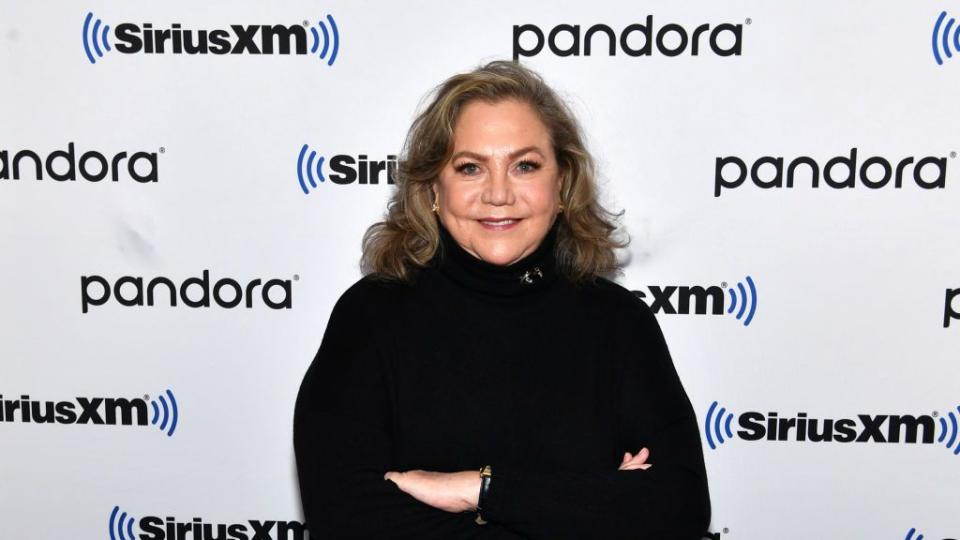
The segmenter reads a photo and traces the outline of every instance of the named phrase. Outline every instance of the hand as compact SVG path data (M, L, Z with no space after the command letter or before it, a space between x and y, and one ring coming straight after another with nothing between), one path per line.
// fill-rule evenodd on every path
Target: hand
M625 452L624 457L618 469L619 470L629 470L638 469L646 470L653 466L651 464L645 463L650 453L648 449L644 447L636 455L632 455L628 452Z
M389 471L384 475L384 479L392 481L403 491L424 503L444 511L453 512L475 511L478 503L481 480L478 470L447 473L419 470L411 470L405 472Z

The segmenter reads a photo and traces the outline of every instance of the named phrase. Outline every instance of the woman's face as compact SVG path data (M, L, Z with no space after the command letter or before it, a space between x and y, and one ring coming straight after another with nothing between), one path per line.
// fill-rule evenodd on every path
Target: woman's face
M438 199L440 220L460 246L479 259L498 265L509 265L534 251L547 233L559 211L561 179L547 129L530 105L508 98L493 105L475 99L463 107L455 125L452 157L441 172L439 181L434 184L435 195Z

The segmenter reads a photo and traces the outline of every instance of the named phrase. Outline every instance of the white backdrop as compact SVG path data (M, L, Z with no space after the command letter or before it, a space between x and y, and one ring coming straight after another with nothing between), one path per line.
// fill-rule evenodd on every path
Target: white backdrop
M713 506L712 539L940 539L960 537L960 433L960 245L959 105L960 4L929 2L526 2L327 2L1 2L0 7L0 465L0 538L204 539L200 523L275 539L303 539L291 439L293 401L336 298L359 277L360 235L383 211L392 187L381 172L379 184L338 183L333 161L392 160L428 91L451 74L514 55L544 76L574 107L601 167L604 202L626 212L623 223L633 238L622 283L652 303L701 424ZM177 54L170 37L163 53L129 52L146 34L176 28L241 43L239 54ZM223 279L256 286L239 307L174 305L162 283L146 306L146 283L164 277L199 300L205 271L210 295ZM790 188L761 188L752 180L718 190L717 164L739 159L765 183L777 173L764 156L783 158L784 185L789 162L807 155ZM262 26L300 27L303 54L251 54L230 26L239 24L261 49ZM853 187L812 186L809 162L821 168L857 148ZM769 418L835 423L832 440L813 442L795 428L766 440ZM666 50L679 47L679 26L690 38L702 23L698 52L627 54L642 47L648 15ZM719 315L681 307L691 286L715 295ZM111 162L106 180L57 180L72 164L95 176L102 168L92 150ZM587 29L600 23L625 39L610 56L603 32L594 35L589 57L583 47ZM866 186L908 157L900 188ZM326 181L299 179L313 151ZM559 25L580 25L580 55L556 54L573 48L573 30ZM722 168L723 183L734 183L740 170L731 163ZM223 304L236 296L229 283L217 289ZM834 181L850 173L841 162L830 170ZM30 152L43 162L39 179Z

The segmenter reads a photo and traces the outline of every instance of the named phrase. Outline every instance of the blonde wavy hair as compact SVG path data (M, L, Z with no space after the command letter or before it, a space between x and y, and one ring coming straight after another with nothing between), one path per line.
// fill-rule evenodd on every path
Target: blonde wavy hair
M389 280L411 281L416 270L427 265L434 255L440 242L438 220L432 210L433 198L432 187L452 155L454 127L460 110L473 99L493 104L505 99L515 99L528 104L536 111L549 132L562 180L561 199L564 209L557 217L559 221L555 254L558 270L576 283L623 272L614 249L626 247L630 241L616 238L617 220L624 212L614 213L604 208L598 200L596 163L586 149L581 129L572 112L538 74L514 61L496 60L466 73L454 75L433 89L434 98L411 125L399 158L395 178L396 188L388 202L384 220L372 224L363 235L361 265L362 273Z

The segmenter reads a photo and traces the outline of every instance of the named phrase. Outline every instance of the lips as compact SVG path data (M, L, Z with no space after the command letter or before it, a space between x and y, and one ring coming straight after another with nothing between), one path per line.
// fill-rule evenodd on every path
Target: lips
M510 229L517 225L523 218L483 218L478 220L482 227L488 230L495 231L502 231Z

